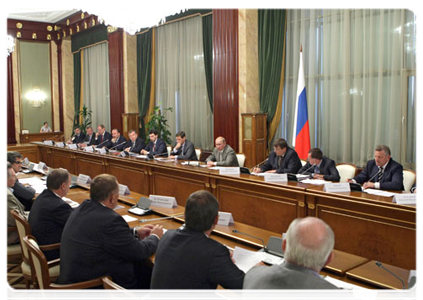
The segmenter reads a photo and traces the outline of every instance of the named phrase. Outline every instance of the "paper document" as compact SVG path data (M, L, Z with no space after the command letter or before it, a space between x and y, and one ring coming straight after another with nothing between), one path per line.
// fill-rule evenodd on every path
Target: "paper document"
M41 184L39 185L33 185L31 186L35 191L36 194L40 194L41 193L47 188L45 184Z
M27 184L31 186L36 185L40 185L45 184L45 181L41 180L40 177L31 177L27 178L19 179L19 182L22 184Z
M173 162L176 160L173 158L162 158L158 157L160 158L154 158L154 160L156 160L164 162Z
M266 173L262 172L263 173L251 173L251 175L259 176L264 177Z
M394 193L385 191L374 189L367 189L363 190L363 191L369 194L381 196L388 197L392 197L396 194Z
M79 206L79 203L74 201L69 198L65 197L62 197L62 200L69 204L72 208L75 208Z
M317 179L304 179L306 180L301 180L301 183L306 183L316 185L323 185L328 182L330 181L328 181Z
M275 256L265 252L256 252L252 251L236 246L233 253L233 258L238 268L245 272L245 273L253 267L260 262L265 261L270 264L279 264L283 263L284 259L280 257Z
M377 295L377 291L375 290L367 289L360 286L342 281L328 276L324 278L329 282L333 284L333 285L346 290L352 290L353 292L354 297L358 299L359 300L376 300Z
M138 155L134 157L139 158L147 159L149 157L146 155Z
M130 222L137 221L137 219L131 216L127 215L124 215L122 216L124 220L128 223Z

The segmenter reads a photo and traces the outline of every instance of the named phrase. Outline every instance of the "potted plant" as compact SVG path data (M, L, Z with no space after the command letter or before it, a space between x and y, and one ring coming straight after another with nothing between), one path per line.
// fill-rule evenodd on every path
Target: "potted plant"
M162 113L159 106L155 106L153 111L150 115L149 117L150 119L146 126L147 130L147 132L151 129L155 129L159 133L159 137L168 145L172 145L171 132L168 130L169 126L167 123L167 120L165 115L167 111L173 112L173 108L172 107L166 108L163 109L164 112Z
M86 133L86 128L92 124L91 120L92 110L88 110L90 109L88 107L84 105L82 109L82 110L79 111L77 116L76 116L74 124L74 128L77 126L79 126L81 130L85 135ZM79 125L79 120L80 120L82 119L81 123ZM72 137L74 134L74 132L72 132Z

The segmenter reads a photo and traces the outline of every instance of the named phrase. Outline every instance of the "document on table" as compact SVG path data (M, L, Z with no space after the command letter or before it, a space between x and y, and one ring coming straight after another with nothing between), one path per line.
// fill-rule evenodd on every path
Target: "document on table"
M329 282L333 284L333 285L346 290L352 290L353 292L354 297L358 299L359 300L376 300L377 295L377 291L369 289L353 284L342 281L328 276L324 278Z
M139 220L131 216L127 215L124 215L122 216L124 220L128 223L131 222Z
M146 155L138 155L134 157L139 158L147 159L149 157Z
M385 191L374 189L367 189L363 190L363 191L369 194L381 196L388 197L392 197L396 194L394 193Z
M27 184L31 186L36 185L41 185L45 184L45 181L41 180L40 177L36 176L32 177L31 177L20 179L19 178L19 182L22 184Z
M40 194L41 193L47 188L46 185L47 184L41 184L37 185L31 185L31 186L35 191L36 194Z
M247 250L243 248L236 246L233 253L233 258L238 268L245 272L249 270L257 264L263 261L269 264L280 264L285 260L281 257L275 256L265 252L258 252Z
M67 203L73 208L75 208L79 206L79 203L74 201L69 198L65 197L62 197L62 201L63 200Z
M301 183L306 183L316 185L323 185L328 182L330 181L328 181L317 179L304 179L306 180L301 180Z

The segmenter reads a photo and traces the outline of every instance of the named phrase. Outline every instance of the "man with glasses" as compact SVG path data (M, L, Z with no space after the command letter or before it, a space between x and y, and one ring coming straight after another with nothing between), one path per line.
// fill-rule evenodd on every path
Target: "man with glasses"
M13 187L13 193L16 198L24 205L26 211L30 210L32 206L33 199L35 195L35 190L30 187L25 187L17 179ZM22 155L16 151L9 151L7 154L7 161L11 164L13 169L16 174L20 171L22 165L23 159Z

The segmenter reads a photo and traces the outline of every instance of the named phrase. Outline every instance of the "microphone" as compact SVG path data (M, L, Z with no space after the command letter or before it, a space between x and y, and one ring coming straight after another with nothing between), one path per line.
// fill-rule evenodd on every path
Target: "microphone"
M391 271L383 266L381 262L377 261L375 262L376 266L377 266L383 269L388 272L399 280L401 281L402 285L402 289L405 289L405 284L402 278L401 278L397 275L395 274Z
M153 221L163 220L175 218L179 217L183 217L185 215L181 214L183 215L179 215L173 216L165 217L150 219L140 219L139 222L143 223Z
M107 139L101 143L97 145L96 144L96 148L97 148L101 145L109 141L109 139Z
M264 242L264 240L259 237L253 236L249 234L242 232L241 232L238 230L237 229L233 229L232 232L235 233L236 233L248 236L252 238L253 238L257 239L261 241L263 246L263 250L266 252L268 252L268 250Z
M315 165L317 164L314 164L312 165L307 169L303 172L300 174L303 175L313 167L317 166Z
M168 152L163 152L165 153L162 153L154 155L154 157L158 157L166 155L168 155Z
M121 145L127 143L125 141L121 143L117 145L116 145L109 149L109 150L113 150L112 149L117 147Z
M376 174L370 178L367 182L371 182L371 180L372 180L379 174L379 170L377 173L376 171Z
M265 160L254 166L250 169L250 172L253 172L254 169L260 166L266 162L269 158L266 158Z

